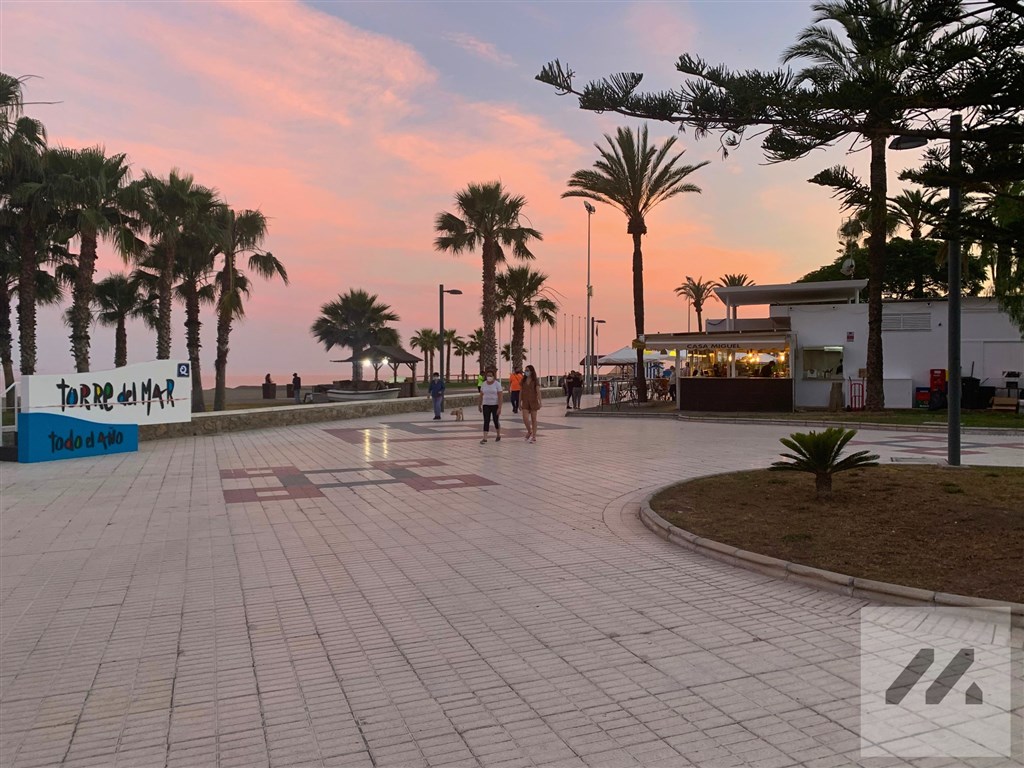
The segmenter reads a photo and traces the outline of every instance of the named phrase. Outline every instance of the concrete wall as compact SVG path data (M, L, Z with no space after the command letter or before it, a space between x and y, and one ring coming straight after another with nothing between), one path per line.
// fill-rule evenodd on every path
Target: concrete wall
M947 301L886 302L882 312L891 324L916 328L883 330L883 346L886 407L911 408L914 388L929 386L929 369L946 367L947 349ZM867 339L867 304L861 304L773 306L771 316L790 316L796 339L793 373L796 380L796 403L798 407L827 407L831 381L803 378L804 361L801 351L805 347L843 346L843 378L857 378L858 369L866 367ZM964 297L962 304L962 373L980 378L983 385L1003 386L1002 371L1024 369L1024 341L1019 330L993 299Z
M425 397L366 402L337 403L289 406L195 414L191 422L140 426L139 441L188 436L209 435L246 430L355 419L359 418L407 413L432 411L431 399ZM475 409L478 398L476 392L445 397L446 410L461 407ZM543 397L550 401L544 407L563 408L562 391L558 387L542 389Z

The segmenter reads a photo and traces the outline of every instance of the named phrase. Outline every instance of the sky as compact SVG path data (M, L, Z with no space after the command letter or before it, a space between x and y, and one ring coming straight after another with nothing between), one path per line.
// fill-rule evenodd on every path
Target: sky
M32 114L46 124L51 144L128 153L135 176L178 169L217 191L235 209L258 208L270 219L267 246L288 268L290 285L255 280L245 317L230 337L229 384L258 383L267 371L279 382L298 370L307 383L349 377L349 369L328 361L348 357L349 350L324 350L308 332L322 304L353 288L364 288L392 307L404 345L418 328L438 326L438 284L463 290L445 301L445 326L467 334L480 325L480 254L454 256L433 250L434 219L468 183L500 180L511 192L525 196L528 223L543 233L532 267L545 273L566 320L527 344L538 370L555 372L582 358L580 319L586 312L587 216L581 200L560 198L573 171L592 166L603 134L640 124L614 115L589 113L534 79L543 64L557 56L585 80L618 71L643 71L647 88L672 88L681 82L673 64L684 51L737 68L778 66L780 53L812 19L811 3L800 0L670 2L57 2L0 2L0 70L15 76L32 75L26 91ZM828 191L805 181L820 170L841 162L863 171L865 152L850 153L849 142L789 164L767 165L755 140L722 159L716 138L697 140L668 124L649 123L652 139L676 137L686 163L711 162L688 178L703 191L670 199L650 213L644 244L647 332L687 330L687 306L673 291L688 275L708 279L743 272L759 284L789 282L835 258L842 215ZM631 240L622 213L601 205L591 221L592 315L603 320L598 352L612 351L633 339ZM60 309L40 310L38 372L57 373L74 369ZM129 327L129 363L154 358L155 336L139 324ZM92 369L112 368L113 328L93 327ZM215 319L209 310L203 317L203 378L212 381ZM101 248L97 279L127 268L106 243ZM186 358L183 309L175 305L173 356ZM903 163L890 160L890 184L916 153ZM705 317L724 317L722 305L710 302Z

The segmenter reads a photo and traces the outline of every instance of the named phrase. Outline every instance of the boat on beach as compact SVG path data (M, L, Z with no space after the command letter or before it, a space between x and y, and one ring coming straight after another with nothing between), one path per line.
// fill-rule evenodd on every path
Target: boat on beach
M357 402L396 399L401 389L397 387L372 390L328 389L326 393L329 401L334 402Z

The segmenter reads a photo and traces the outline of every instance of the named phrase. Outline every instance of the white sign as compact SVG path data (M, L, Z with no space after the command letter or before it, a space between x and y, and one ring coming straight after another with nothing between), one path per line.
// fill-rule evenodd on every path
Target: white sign
M126 366L108 371L54 375L31 375L22 378L22 408L25 412L61 415L97 423L116 424L154 424L191 421L191 381L190 364L185 361L161 360Z

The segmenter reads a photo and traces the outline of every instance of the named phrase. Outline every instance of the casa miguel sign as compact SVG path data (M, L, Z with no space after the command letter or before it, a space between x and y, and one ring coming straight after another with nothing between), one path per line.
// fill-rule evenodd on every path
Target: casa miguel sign
M132 365L110 371L56 375L35 375L23 377L21 385L22 409L18 423L18 457L20 462L35 462L109 454L138 450L138 425L191 421L190 366L188 362L163 360Z

